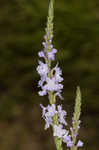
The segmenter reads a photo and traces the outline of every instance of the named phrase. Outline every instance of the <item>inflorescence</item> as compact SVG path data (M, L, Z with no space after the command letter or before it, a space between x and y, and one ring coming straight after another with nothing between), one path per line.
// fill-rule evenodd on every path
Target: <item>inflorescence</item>
M45 129L47 129L51 126L53 130L53 136L60 140L62 142L66 143L66 146L71 148L71 150L77 150L78 147L82 147L83 146L83 142L80 140L77 141L78 129L79 131L80 125L80 121L79 119L80 115L81 99L80 90L78 87L77 91L77 95L76 99L75 110L74 115L72 121L72 127L69 128L71 129L67 129L68 124L66 120L65 121L67 113L66 111L62 109L62 105L56 105L56 101L57 95L60 99L64 99L63 98L61 94L63 87L62 83L61 82L63 81L62 72L58 65L58 63L52 68L51 62L55 60L55 55L57 52L57 51L53 46L52 42L53 36L53 4L52 0L50 2L48 19L46 31L46 35L44 36L44 40L45 40L42 44L44 48L45 49L39 52L38 51L38 55L42 60L42 57L44 61L39 60L39 64L37 68L37 71L41 78L39 82L38 83L38 87L40 87L42 89L37 93L41 96L48 95L50 104L46 107L44 107L41 103L40 105L42 109L42 117L45 121ZM57 139L56 141L56 146L57 144ZM61 150L61 148L58 149Z
M51 38L49 41L50 44L48 48L48 46L46 42L44 42L42 43L44 47L44 51L40 51L38 54L39 57L43 57L45 60L45 63L44 63L41 61L39 61L39 66L38 64L37 70L40 76L41 76L41 80L39 81L38 86L41 87L42 91L39 91L39 95L42 96L47 95L49 91L54 92L55 97L56 96L58 95L62 100L61 91L63 89L63 85L59 82L63 81L63 78L61 77L62 73L61 69L58 67L58 63L53 69L49 68L48 63L46 63L47 61L51 61L55 60L55 53L57 53L57 50L54 48L53 47L52 42L51 44L52 40ZM50 71L51 73L51 77L49 77ZM50 48L50 52L46 52L49 50ZM45 38L47 38L46 35Z
M53 136L55 136L62 139L63 142L67 144L67 147L72 147L74 144L72 136L69 134L71 130L71 133L73 133L73 129L74 128L70 127L70 131L67 130L63 128L63 127L68 125L66 121L65 120L67 113L65 110L62 110L62 106L60 105L57 106L57 109L55 104L49 105L46 107L44 107L41 103L40 105L42 109L42 116L45 121L45 129L50 128L48 127L52 126L54 130ZM60 83L63 81L62 72L60 68L59 69L58 64L52 69L49 68L48 64L41 61L39 61L39 66L38 64L37 70L39 74L41 77L40 81L38 82L38 86L43 90L39 91L39 95L42 96L46 95L50 92L54 92L53 93L55 97L58 96L61 98L59 99L63 99L61 95L62 89L63 89L63 85ZM53 46L51 42L53 40L50 40L50 47L52 50L51 52L47 53L47 49L48 47L46 43L44 42L43 41L44 51L39 51L38 55L41 59L42 56L45 60L46 63L46 59L51 60L55 60L55 54L57 51L57 50L53 48ZM58 120L59 124L58 125L54 124L53 119L53 118L56 114L58 116ZM76 144L77 147L82 147L83 145L83 143L80 139ZM80 127L78 124L77 129L77 131L72 135L76 137ZM50 77L49 78L49 74L51 71L52 76ZM78 122L80 123L80 119ZM75 123L73 122L72 122L73 124Z

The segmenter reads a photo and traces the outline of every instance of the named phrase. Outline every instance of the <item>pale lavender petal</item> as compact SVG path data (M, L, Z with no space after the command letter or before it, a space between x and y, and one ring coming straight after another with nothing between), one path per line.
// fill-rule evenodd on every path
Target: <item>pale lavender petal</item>
M59 137L57 138L61 138L66 134L66 130L62 128L62 125L56 126L58 125L54 125L54 136Z
M42 76L46 76L49 71L48 65L43 63L44 62L39 61L39 64L37 68L38 73Z
M77 147L82 147L83 145L83 143L80 139L77 144Z
M57 51L54 47L52 50L53 53L57 53Z
M48 52L47 55L49 60L54 60L55 58L54 53L50 52Z
M41 96L43 96L47 94L46 91L40 91L37 93Z
M39 53L38 51L38 56L41 57L45 57L44 53L45 52L41 51Z

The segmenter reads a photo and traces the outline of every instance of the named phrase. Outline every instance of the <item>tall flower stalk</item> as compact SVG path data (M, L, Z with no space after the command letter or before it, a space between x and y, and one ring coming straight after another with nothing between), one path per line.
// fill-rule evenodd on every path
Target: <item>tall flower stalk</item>
M56 101L58 96L61 99L63 99L61 94L63 87L62 83L61 82L63 81L62 72L57 63L56 66L52 67L52 63L55 59L55 55L57 52L57 51L53 46L52 42L53 36L53 23L54 13L54 9L53 4L54 6L54 0L50 0L48 14L47 22L47 26L45 30L46 33L44 37L44 42L42 42L44 49L43 51L38 52L38 56L42 59L42 57L44 61L39 61L39 64L37 68L37 71L41 78L39 82L38 81L38 85L41 89L42 90L37 93L41 96L48 95L49 103L50 104L46 107L44 107L41 103L40 105L42 109L42 116L45 121L45 129L49 128L51 125L52 129L54 138L57 150L62 150L62 142L66 143L66 146L69 150L69 148L72 150L77 150L77 148L82 146L84 144L79 140L77 143L76 137L77 137L80 121L79 121L81 105L80 90L81 89L77 88L77 94L75 106L74 115L72 121L73 124L69 131L66 129L67 125L68 125L65 119L67 114L67 112L66 111L62 109L62 105L56 105Z

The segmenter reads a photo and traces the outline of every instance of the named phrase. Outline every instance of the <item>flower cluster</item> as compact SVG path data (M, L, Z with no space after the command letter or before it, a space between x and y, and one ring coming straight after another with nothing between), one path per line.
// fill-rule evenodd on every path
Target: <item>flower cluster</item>
M80 140L77 141L77 137L80 123L79 119L81 110L81 97L80 90L78 87L77 94L77 95L75 107L74 116L72 120L72 126L69 131L68 129L63 127L67 127L67 125L68 125L65 119L67 114L66 111L63 110L61 105L56 105L56 96L57 96L61 99L63 99L61 95L62 89L63 89L63 85L60 83L63 81L62 72L58 65L58 62L52 69L52 61L56 60L55 59L55 55L57 52L57 51L53 46L52 42L53 34L53 16L54 18L53 9L53 5L54 1L52 0L50 0L49 7L48 17L46 30L46 34L44 37L45 42L42 42L43 48L43 50L39 52L38 53L39 58L43 59L45 61L40 61L38 62L39 64L37 68L37 71L40 76L40 80L38 83L38 87L42 88L41 89L38 94L41 96L47 95L48 94L50 105L49 105L46 107L44 107L41 103L40 105L42 109L42 117L45 121L45 129L47 129L51 126L53 129L53 137L54 135L57 150L62 150L62 142L66 143L66 146L72 150L77 150L78 147L82 147L83 146L83 142Z
M44 58L45 62L39 61L39 64L37 68L37 71L41 78L39 82L38 81L38 85L41 89L41 91L39 91L39 95L42 96L49 94L49 92L53 92L53 93L55 97L58 96L62 99L61 92L62 88L63 90L63 85L60 83L63 81L62 72L60 68L59 69L58 64L53 68L51 69L50 65L49 67L49 62L55 60L55 54L57 51L54 47L53 49L52 40L51 38L49 41L49 45L45 42L42 43L44 47L44 50L39 52L38 55L41 59L41 57ZM67 126L67 122L65 121L66 113L67 115L66 111L62 110L62 106L60 105L59 104L56 109L56 106L53 102L53 104L49 105L46 107L45 108L42 104L40 105L42 109L42 116L45 121L45 129L49 128L51 125L53 128L53 132L54 130L53 136L58 138L62 140L65 144L66 142L67 147L71 147L75 146L78 147L82 147L83 145L83 143L80 139L79 141L75 143L73 139L77 137L78 131L80 127L79 125L80 123L78 120L78 125L76 130L74 131L73 127L70 128L71 134L70 136L69 130L64 129L64 125ZM58 125L54 123L54 121L53 119L56 114L58 118ZM45 35L45 39L46 41L46 37ZM75 124L73 121L73 125Z
M62 110L62 106L60 105L57 106L57 110L55 104L49 105L46 107L44 107L41 103L40 105L42 109L42 116L45 121L46 125L45 123L45 129L49 128L51 126L53 127L54 131L53 135L56 137L60 138L60 140L61 138L63 142L66 143L67 147L71 147L75 144L74 143L70 134L69 135L69 130L67 130L63 128L63 125L66 125L67 127L67 122L65 120L67 114L66 111ZM58 117L59 125L54 124L53 122L53 118L56 114ZM83 142L80 140L79 140L76 145L77 147L81 147L83 146ZM73 131L73 129L71 126L70 130ZM77 136L76 132L75 134L75 138Z
M76 130L72 127L70 127L71 135L72 135L72 139L76 139L78 134L78 130L80 129L80 125L78 125L76 126ZM79 139L76 145L78 147L82 147L83 146L83 142L80 140ZM72 122L72 123L74 127L74 122ZM78 122L80 123L80 119ZM75 146L75 141L74 144Z
M45 118L46 126L45 124L45 129L49 128L50 125L53 125L53 118L57 113L58 117L58 120L61 125L63 125L61 124L67 125L67 122L65 121L66 113L67 115L66 111L62 110L62 106L60 105L57 106L57 111L56 108L55 104L49 105L46 107L44 107L41 103L40 105L42 109L42 116L44 120Z
M60 105L57 106L57 110L55 104L49 105L46 107L45 108L42 104L40 105L42 109L42 116L46 123L45 125L45 129L49 128L51 124L53 127L54 131L53 135L56 137L61 138L63 142L67 144L67 147L72 147L73 145L73 141L71 140L71 136L69 135L69 131L63 128L63 125L67 125L67 122L65 120L66 115L67 115L66 111L62 110L62 106ZM58 117L58 119L59 125L54 124L53 119L53 118L56 114Z
M50 69L50 68L46 62L47 61L54 60L55 58L55 54L57 51L54 47L53 49L52 41L50 38L49 43L51 44L47 45L46 42L44 42L42 43L44 47L44 50L39 52L39 54L38 52L39 57L43 57L45 61L45 62L45 63L41 61L39 61L39 66L38 64L37 71L38 73L41 77L40 82L39 80L38 85L41 89L41 91L39 91L39 95L42 96L47 95L49 91L53 91L55 95L55 96L59 96L62 100L61 91L63 89L63 85L61 83L63 80L62 76L61 78L62 73L61 69L58 67L58 63L53 69ZM49 74L51 71L52 76L50 77L49 78Z

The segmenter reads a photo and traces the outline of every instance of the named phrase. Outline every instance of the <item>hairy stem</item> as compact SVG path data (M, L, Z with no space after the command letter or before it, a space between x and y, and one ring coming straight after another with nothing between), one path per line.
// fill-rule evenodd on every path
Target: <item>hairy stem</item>
M56 149L58 150L62 150L62 140L56 137L54 137L55 142L56 146ZM50 104L55 104L56 103L56 99L53 93L51 92L49 92L49 98ZM53 117L53 121L54 125L59 125L58 117L57 114ZM54 130L54 128L52 129ZM53 131L53 132L54 132L55 131Z
M46 32L46 43L48 46L47 52L50 52L51 51L50 44L50 40L52 40L53 36L53 25L54 11L54 5L53 7L54 3L54 0L50 0L48 14L47 22L47 26L45 30ZM62 150L62 140L56 137L54 137L55 141L56 147L57 150ZM48 94L50 104L55 104L56 103L56 99L53 92L49 92L49 96ZM49 75L48 73L49 78L52 78L53 76L51 68L51 60L46 59L45 61L47 65L48 63L48 66L50 70ZM56 114L53 118L54 126L55 124L58 125L59 124L57 115ZM53 130L53 134L54 133L54 129L52 126Z
M80 120L79 120L81 112L81 94L80 87L77 87L76 95L75 104L74 112L72 122L73 120L73 129L71 133L72 134L72 138L74 143L74 146L70 148L72 149L70 150L77 150L77 146L75 145L77 141L77 137L76 135L75 137L75 132L77 136L78 135L78 132L79 128L78 128L80 124Z

